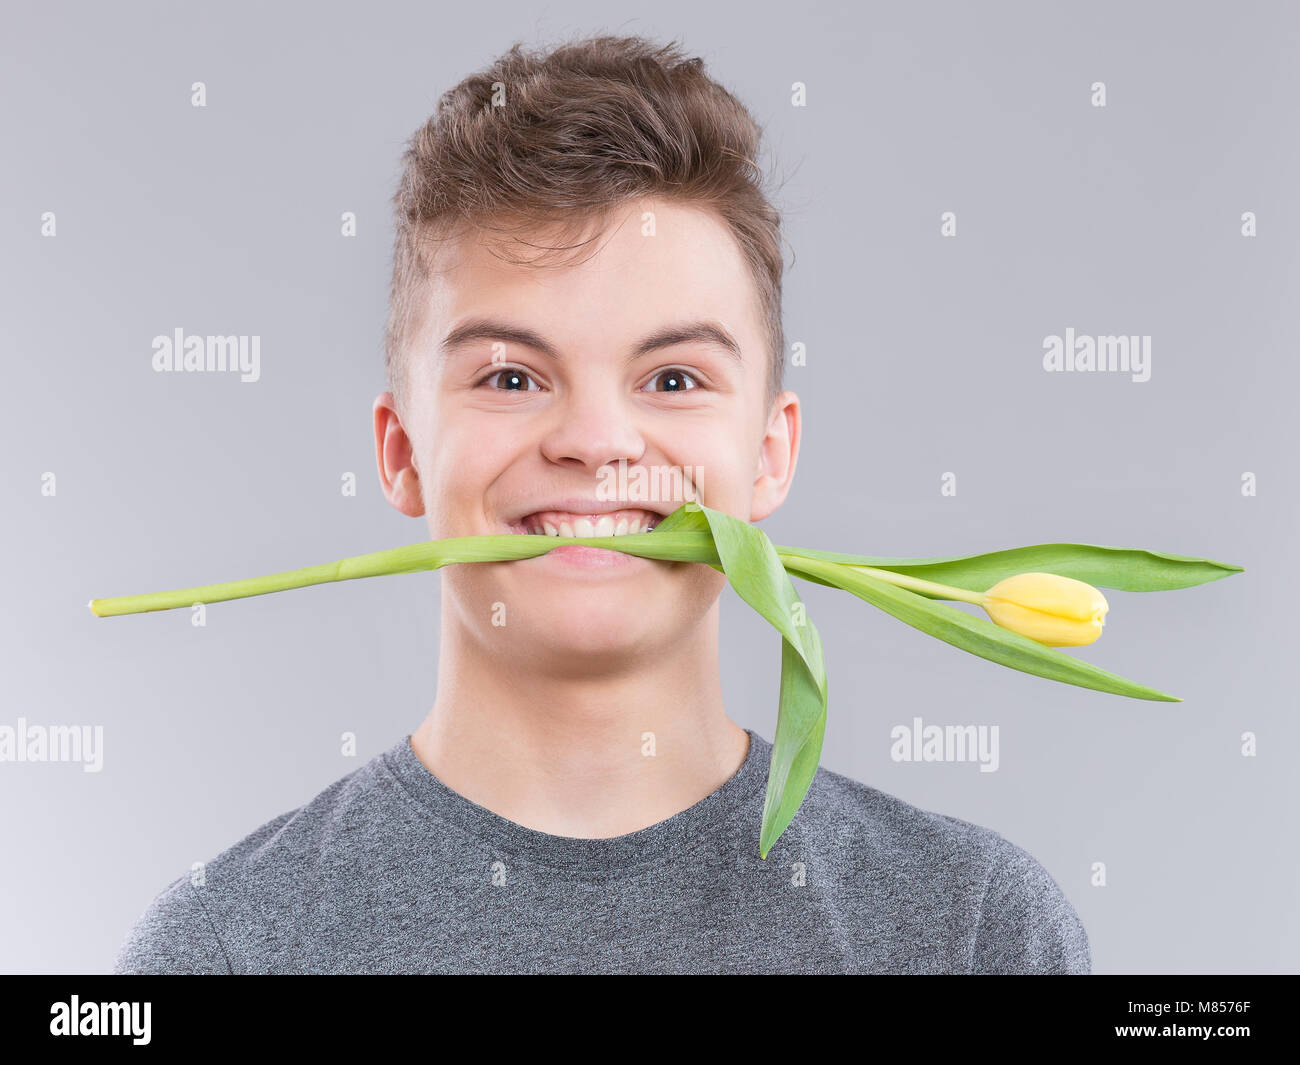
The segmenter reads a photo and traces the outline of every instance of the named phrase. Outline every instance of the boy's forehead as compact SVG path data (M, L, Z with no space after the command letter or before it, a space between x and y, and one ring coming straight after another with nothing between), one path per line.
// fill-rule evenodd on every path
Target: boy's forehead
M724 322L752 358L760 349L757 296L749 272L737 245L722 220L704 209L659 202L644 202L616 213L604 229L575 239L588 243L559 253L541 250L558 244L553 231L538 230L512 234L518 241L475 230L441 243L430 275L430 323L436 344L465 317L493 316L546 324L557 340L608 339L611 330L634 332L660 328L671 320L712 318Z

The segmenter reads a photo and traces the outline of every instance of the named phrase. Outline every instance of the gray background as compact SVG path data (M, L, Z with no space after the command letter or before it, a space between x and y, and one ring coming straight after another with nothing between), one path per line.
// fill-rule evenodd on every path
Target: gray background
M1247 572L1197 589L1144 595L1113 592L1105 636L1078 656L1185 698L1170 705L1109 696L1004 669L927 637L848 595L800 583L825 642L833 701L822 764L917 804L994 828L1036 856L1060 883L1088 928L1097 972L1296 972L1298 959L1294 544L1297 233L1300 14L1285 4L658 4L498 3L462 14L451 5L372 3L361 5L34 5L8 9L0 39L0 328L3 332L3 724L103 724L106 765L98 775L68 764L0 764L0 969L105 972L133 919L164 885L395 742L420 721L434 697L438 576L425 574L313 588L212 607L201 629L182 611L95 620L87 600L267 573L421 540L426 530L384 503L374 471L370 403L383 384L380 346L392 234L387 210L403 143L447 88L509 46L597 30L682 38L764 123L788 231L786 329L810 354L787 378L805 402L806 439L791 499L764 527L775 542L884 555L949 555L1057 540L1144 547L1235 562ZM779 660L777 637L728 591L723 613L723 688L734 720L773 737ZM262 378L152 372L150 339L179 326L198 334L261 334ZM1042 371L1042 338L1065 331L1152 335L1152 378ZM888 730L917 714L933 724L998 724L1002 765L893 763ZM958 237L939 237L939 214L958 212ZM358 237L339 237L340 212L358 213ZM339 756L341 732L358 733L357 758ZM58 237L39 236L41 212L57 212ZM1244 240L1238 217L1256 211L1260 235ZM193 81L207 82L207 109L190 107ZM808 83L808 107L789 105L793 81ZM357 498L339 495L344 470L358 474ZM1258 734L1258 757L1241 757L1242 732ZM939 495L942 472L958 474L957 497ZM1107 83L1108 107L1089 105L1095 80ZM1242 472L1257 474L1258 497L1241 496ZM45 470L58 475L57 497L40 495ZM1090 886L1095 861L1106 862L1108 885Z

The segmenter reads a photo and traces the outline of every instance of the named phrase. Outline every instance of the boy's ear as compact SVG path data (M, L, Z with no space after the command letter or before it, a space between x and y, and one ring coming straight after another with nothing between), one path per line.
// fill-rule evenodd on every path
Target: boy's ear
M392 392L383 392L374 401L373 414L378 470L385 498L403 514L412 517L421 516L424 511L418 471L415 467L411 442L401 422Z
M801 435L801 408L797 395L790 391L783 391L774 400L765 435L760 446L755 477L750 522L761 521L775 511L784 501L791 486L796 467Z

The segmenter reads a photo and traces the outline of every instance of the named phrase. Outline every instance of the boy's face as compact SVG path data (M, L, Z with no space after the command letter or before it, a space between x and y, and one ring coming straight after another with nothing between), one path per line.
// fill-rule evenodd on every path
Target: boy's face
M399 415L388 392L375 401L375 430L381 476L389 501L407 515L426 514L430 538L544 531L581 536L644 529L692 498L747 521L762 520L782 503L793 475L800 433L798 399L788 392L767 403L769 360L758 299L748 268L724 223L709 211L650 200L630 207L584 250L590 257L574 265L540 267L505 262L472 237L444 245L409 360L408 409ZM726 579L708 566L652 561L605 550L571 547L517 562L455 565L443 570L444 595L466 628L491 646L521 655L520 666L590 663L591 656L650 654L668 647L709 613ZM651 346L644 342L671 330L709 326L735 341L737 352L704 335ZM444 343L471 323L481 327L470 338ZM646 229L645 211L653 212L653 230Z

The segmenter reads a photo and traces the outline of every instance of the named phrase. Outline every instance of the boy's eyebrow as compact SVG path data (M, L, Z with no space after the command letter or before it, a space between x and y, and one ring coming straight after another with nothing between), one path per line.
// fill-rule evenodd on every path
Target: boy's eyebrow
M440 351L443 357L456 348L476 340L498 340L529 347L552 359L559 359L559 352L552 344L535 331L496 319L476 317L467 320L451 330L441 342ZM662 328L647 336L633 346L628 355L629 361L654 351L681 343L696 342L712 344L720 347L739 362L742 358L740 346L730 332L717 321L700 320Z

